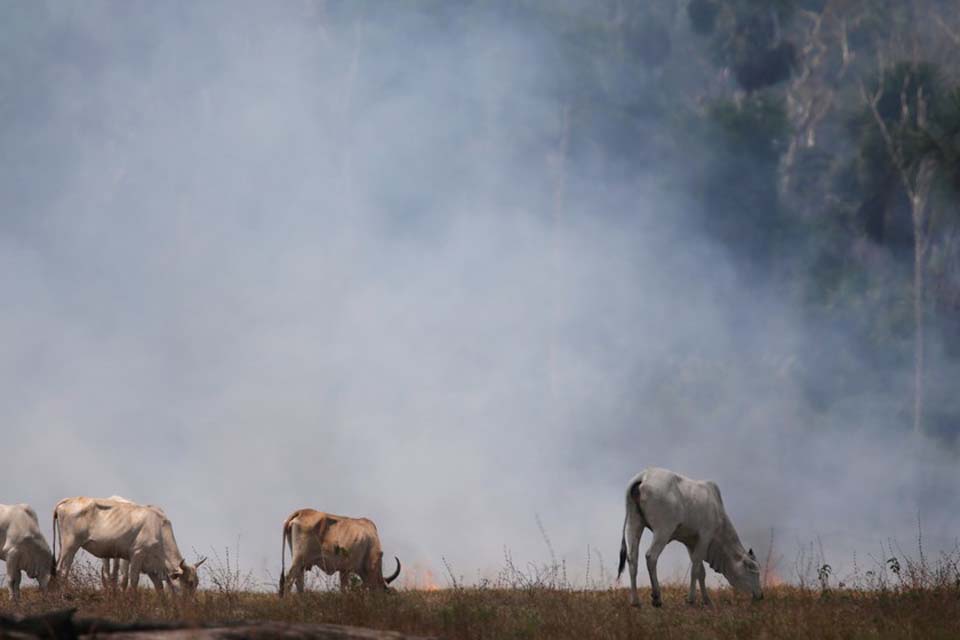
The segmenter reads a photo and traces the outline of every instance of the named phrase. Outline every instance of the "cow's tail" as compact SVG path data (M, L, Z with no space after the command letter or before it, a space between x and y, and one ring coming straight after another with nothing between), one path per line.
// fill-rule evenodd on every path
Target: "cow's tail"
M618 567L617 580L619 580L625 567L627 556L627 548L625 536L625 533L627 521L627 516L625 515L619 558L619 563Z
M51 579L56 578L57 565L56 542L59 522L58 517L58 508L55 507L52 518L52 535L51 540L52 546L51 569L50 575ZM61 548L62 546L62 535L61 537Z
M625 567L628 555L626 539L626 529L630 514L631 505L639 512L640 508L636 501L639 494L639 486L643 480L636 480L630 484L626 493L625 508L625 517L623 525L617 579L619 580Z
M291 552L292 555L291 523L295 514L284 522L282 533L281 546L281 570L279 582L279 596L282 598L285 592L285 553L287 545L290 544Z

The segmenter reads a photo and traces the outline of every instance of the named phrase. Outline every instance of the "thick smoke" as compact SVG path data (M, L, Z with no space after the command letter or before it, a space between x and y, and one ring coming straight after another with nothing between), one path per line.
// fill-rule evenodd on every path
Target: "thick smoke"
M950 453L929 454L926 476L919 482L908 432L909 375L864 369L863 376L894 380L890 393L856 396L826 412L817 410L801 387L800 354L811 348L845 348L844 327L809 326L789 290L733 264L725 250L699 232L690 204L656 165L622 179L598 179L589 154L563 149L565 113L552 90L560 73L542 31L493 13L436 26L410 11L386 10L355 20L321 3L25 2L5 3L0 37L6 52L0 132L0 253L4 306L0 374L8 483L0 502L29 502L43 515L63 496L116 494L165 506L186 556L239 545L242 563L264 578L279 571L280 524L290 511L304 506L375 519L387 554L442 575L441 556L467 581L497 573L506 545L519 563L549 559L537 517L574 581L583 576L588 549L601 551L608 575L618 550L626 480L647 464L717 481L741 537L763 555L773 528L786 579L798 548L820 537L828 561L837 568L895 537L909 546L917 532L919 485L933 492L922 519L929 548L951 547L958 530L960 467ZM665 575L684 571L685 551L672 549Z

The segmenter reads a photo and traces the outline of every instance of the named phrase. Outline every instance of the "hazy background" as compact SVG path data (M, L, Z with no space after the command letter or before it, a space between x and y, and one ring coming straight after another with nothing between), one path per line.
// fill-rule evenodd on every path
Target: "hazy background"
M616 571L626 480L649 464L716 481L745 544L765 555L772 527L782 575L790 579L797 548L820 538L828 562L838 569L895 538L912 550L921 506L926 546L952 548L960 529L960 465L953 449L933 443L921 486L910 453L910 371L864 362L857 375L877 382L825 405L811 401L808 386L819 374L810 352L857 352L843 319L812 323L782 273L738 259L708 232L682 184L685 166L661 116L642 117L631 131L629 172L604 169L595 148L564 145L563 73L552 50L550 26L506 10L478 9L464 17L442 16L445 5L396 3L392 10L334 3L198 2L4 2L0 8L0 410L7 475L0 501L32 503L48 536L49 513L63 496L116 494L165 507L186 557L239 546L241 564L264 579L278 574L281 523L292 510L306 506L376 520L387 557L398 555L411 575L428 569L444 585L441 556L468 581L497 574L506 545L518 564L550 560L537 516L573 580L583 580L588 549L601 551L606 572ZM640 103L655 100L657 74L615 83ZM667 574L685 569L686 553L679 545L668 552Z

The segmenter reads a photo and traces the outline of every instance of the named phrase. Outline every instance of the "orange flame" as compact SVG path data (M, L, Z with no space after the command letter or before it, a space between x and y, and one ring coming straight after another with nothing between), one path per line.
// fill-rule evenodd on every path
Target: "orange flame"
M429 591L437 591L440 589L439 585L435 582L433 574L428 568L424 573L424 590Z
M410 590L437 591L442 588L436 581L433 571L416 563L405 575L401 582L404 588Z
M775 568L771 566L764 569L764 587L777 587L786 583Z

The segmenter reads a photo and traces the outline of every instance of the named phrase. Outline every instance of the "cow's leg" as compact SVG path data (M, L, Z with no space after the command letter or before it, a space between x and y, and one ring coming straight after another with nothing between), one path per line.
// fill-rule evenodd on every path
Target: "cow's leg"
M20 596L20 588L21 574L18 555L15 551L11 551L7 556L6 563L6 571L11 598L14 603L19 602Z
M112 566L111 577L111 582L114 588L117 588L123 564L125 561L119 558L113 560Z
M291 586L294 582L296 573L299 567L299 565L296 559L292 559L291 564L283 580L282 593L291 593Z
M285 578L284 587L284 592L289 594L291 583L296 585L298 593L303 593L304 589L304 575L305 567L301 557L292 558L289 570Z
M124 559L118 559L116 571L118 572L118 580L121 590L126 590L129 583L129 561Z
M706 570L702 561L698 563L698 582L699 582L703 605L708 606L712 604L706 588L705 583Z
M148 576L153 584L161 600L165 600L165 595L163 587L163 581L159 575L155 573L151 572Z
M705 578L706 572L703 564L705 559L708 545L704 541L699 541L694 547L688 547L691 563L691 575L690 590L688 596L688 603L694 604L696 599L696 585L699 581L703 604L708 606L710 602L705 586Z
M350 571L343 570L338 573L339 577L340 587L341 592L345 592L349 590L350 584Z
M653 606L658 607L662 606L662 601L659 583L657 576L657 562L663 550L669 541L673 529L668 530L660 529L659 531L655 530L653 540L650 547L646 553L646 562L652 589L651 597Z
M101 581L101 585L103 589L107 589L110 585L110 559L106 558L101 560L101 568L100 573Z
M705 584L706 569L705 568L702 561L699 564L699 569L698 582L699 582L703 605L707 606L711 604L711 602Z
M689 589L687 599L687 603L691 605L695 605L696 595L696 589L698 573L698 565L702 568L702 563L697 562L694 558L694 553L692 548L688 548L691 558L690 581Z
M639 564L639 546L644 527L644 523L636 518L632 518L628 523L627 527L628 563L629 565L628 570L630 582L630 588L629 601L631 606L639 607L640 603L637 590L637 576Z
M137 595L140 575L142 570L143 560L140 554L134 553L131 557L127 570L124 587L125 590L132 590L135 597Z
M119 559L104 558L102 561L101 574L101 580L103 588L105 589L109 588L116 589L118 585Z
M71 536L65 536L61 538L61 551L56 573L58 581L65 587L68 585L70 573L75 555L80 547L77 540Z
M307 570L307 566L303 563L301 563L295 576L295 582L297 589L297 593L303 593L305 590L305 574Z

